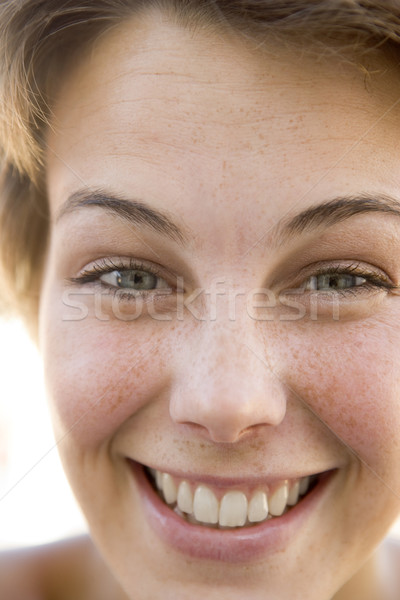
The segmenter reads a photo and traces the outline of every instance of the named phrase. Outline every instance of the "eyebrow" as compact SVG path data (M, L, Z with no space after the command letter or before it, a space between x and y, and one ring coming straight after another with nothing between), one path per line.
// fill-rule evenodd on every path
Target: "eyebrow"
M400 217L400 202L391 196L379 194L379 198L375 195L364 194L359 196L338 197L318 205L308 208L291 218L286 219L278 224L280 234L297 234L297 235L314 230L322 226L326 228L360 214L371 213L383 213L395 215Z
M383 213L390 214L400 217L400 202L391 196L380 194L378 198L376 195L363 194L358 196L341 196L308 208L294 216L279 221L275 227L274 239L285 239L294 235L299 235L322 227L326 228L360 214L371 213ZM170 238L174 241L183 244L188 240L188 236L164 213L149 207L141 201L123 198L103 190L90 190L84 189L73 193L62 206L56 215L55 222L59 221L64 216L82 208L99 207L135 225L144 225Z
M74 192L61 207L55 218L56 224L65 216L83 208L99 207L116 216L120 217L124 220L134 225L144 225L170 238L174 241L182 244L187 241L187 236L165 213L151 208L142 202L134 199L126 199L103 190L91 190L85 189Z

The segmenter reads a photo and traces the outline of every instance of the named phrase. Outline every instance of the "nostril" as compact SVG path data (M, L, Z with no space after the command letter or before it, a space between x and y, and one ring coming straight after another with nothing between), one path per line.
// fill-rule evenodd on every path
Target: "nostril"
M225 420L218 419L209 419L206 425L190 421L176 421L177 425L182 428L187 435L204 439L217 444L233 444L245 440L249 438L258 436L266 428L270 428L272 425L261 423L256 423L242 427L241 421L234 422L233 419L226 418Z
M234 427L229 424L228 420L224 423L213 422L210 426L203 425L193 422L186 421L179 424L185 428L190 436L204 439L217 444L232 444L253 433L258 426L254 425L241 429L238 426Z

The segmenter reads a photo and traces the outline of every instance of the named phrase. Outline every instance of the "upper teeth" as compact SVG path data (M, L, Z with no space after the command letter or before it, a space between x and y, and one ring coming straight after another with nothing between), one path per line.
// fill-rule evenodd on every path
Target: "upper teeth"
M267 491L258 489L249 494L249 499L243 491L231 490L224 493L220 499L216 496L222 493L216 493L203 483L193 487L187 480L177 481L170 475L150 468L151 474L166 503L174 506L175 512L187 518L190 522L208 524L223 527L238 527L263 521L268 518L280 516L285 512L287 506L294 506L298 501L300 496L308 491L311 481L311 477L306 477L290 482L285 480Z

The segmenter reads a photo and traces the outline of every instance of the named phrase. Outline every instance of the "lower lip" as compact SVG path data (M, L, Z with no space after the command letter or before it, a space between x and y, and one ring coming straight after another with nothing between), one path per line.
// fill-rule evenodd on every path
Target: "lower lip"
M336 471L331 471L321 476L316 487L293 508L281 517L270 519L256 526L241 529L225 530L214 529L189 523L180 517L162 501L152 487L146 476L142 465L133 461L129 460L130 465L136 482L140 490L143 507L149 523L155 532L167 545L192 558L235 563L249 562L262 556L282 550L301 528L308 517L315 509L333 476Z

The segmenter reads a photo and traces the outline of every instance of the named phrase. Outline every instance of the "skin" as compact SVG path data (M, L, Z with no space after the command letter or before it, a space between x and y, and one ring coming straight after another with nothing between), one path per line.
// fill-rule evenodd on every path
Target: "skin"
M281 238L275 224L312 206L336 197L366 193L398 197L398 109L387 110L400 95L392 65L382 57L364 59L373 76L337 56L322 58L273 44L257 51L235 35L187 31L155 12L122 24L102 37L65 77L54 107L53 126L48 138L47 183L52 216L52 232L41 297L40 338L55 429L63 464L101 553L129 596L136 599L278 599L341 600L385 597L370 557L398 514L400 485L399 398L400 388L400 299L397 293L376 288L335 296L341 318L332 319L332 304L318 295L318 318L311 319L307 292L296 296L305 313L300 319L279 303L265 320L249 317L243 294L236 297L236 314L231 318L230 294L266 287L276 293L301 286L316 271L315 263L344 264L362 262L364 270L381 273L396 286L400 283L400 218L392 214L362 214L335 225ZM277 477L285 471L301 475L337 468L328 493L292 540L263 557L241 564L191 559L164 545L144 517L139 491L128 468L127 456L159 470L233 477ZM104 257L141 260L162 266L162 276L174 292L161 300L150 290L141 317L129 321L136 301L111 302L110 295L96 305L96 283L74 284L67 281ZM83 188L107 189L166 213L187 234L185 245L143 226L129 224L100 208L83 208L56 218L69 195ZM214 284L226 291L218 296L213 320L212 296L195 299L178 319L176 296L187 298L197 289L210 290ZM183 294L174 288L178 275L183 281Z
M0 591L3 598L16 598L23 600L34 598L38 600L67 600L71 598L78 600L108 600L112 599L124 600L128 598L108 572L101 558L89 538L85 536L29 549L10 551L0 553Z

